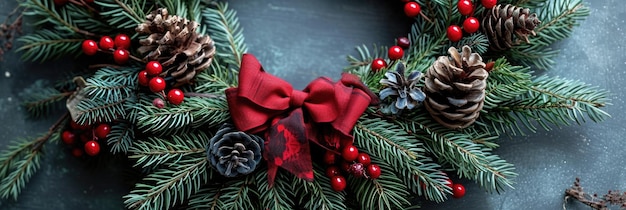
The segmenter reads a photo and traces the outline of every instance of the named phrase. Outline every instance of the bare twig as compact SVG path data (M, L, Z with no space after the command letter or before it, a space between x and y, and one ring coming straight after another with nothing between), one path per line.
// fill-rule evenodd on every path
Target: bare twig
M586 205L594 209L599 210L609 210L608 205L619 205L621 209L626 209L626 192L614 191L609 190L608 193L599 198L597 194L592 195L584 192L583 188L580 184L580 178L576 178L573 186L565 191L566 195L564 200L563 209L566 210L565 202L567 202L569 198L573 198Z

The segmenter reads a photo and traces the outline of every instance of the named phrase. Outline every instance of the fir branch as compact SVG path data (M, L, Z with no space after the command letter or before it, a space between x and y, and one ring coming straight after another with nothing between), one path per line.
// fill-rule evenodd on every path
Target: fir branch
M201 189L195 194L190 197L188 201L187 208L185 209L193 210L216 209L221 209L224 204L220 198L221 194L222 184L212 184L207 186L206 186Z
M108 102L103 99L99 98L93 98L89 100L84 100L80 101L76 107L76 112L79 117L75 119L77 123L82 124L92 124L100 122L110 122L116 120L118 117L126 115L126 110L124 106L126 99L121 99L123 100L112 102Z
M135 0L100 0L95 3L100 6L101 10L100 15L102 19L107 20L107 23L111 26L115 26L115 28L124 30L125 29L134 29L138 24L142 23L145 19L145 13L152 10L152 8L147 8L147 1Z
M239 69L242 57L245 52L247 52L247 47L245 43L245 39L243 34L243 30L240 26L239 21L236 15L236 11L228 8L228 4L224 2L217 2L206 8L202 11L202 15L204 18L205 25L209 26L208 30L209 34L215 42L215 46L217 50L216 57L230 65L234 65L235 69Z
M254 176L246 176L241 179L235 180L231 180L225 183L220 190L219 197L218 199L221 201L222 206L216 206L216 208L221 209L259 209L258 203L254 201L259 197L259 194L254 187Z
M196 132L182 135L172 136L167 139L154 137L150 137L146 140L139 141L130 147L129 151L132 155L128 156L131 159L137 160L134 166L140 166L144 168L155 168L164 165L166 162L168 166L175 165L186 156L205 152L210 137L203 132L197 131Z
M71 95L74 92L61 92L54 88L50 88L48 83L41 80L34 82L29 88L27 88L20 94L20 98L24 101L22 104L26 109L26 110L31 117L39 118L47 116L53 109L59 107L59 102Z
M26 141L20 142L10 147L0 155L0 196L2 199L6 199L10 197L16 200L21 191L29 180L32 175L36 173L40 166L41 157L43 153L42 148L45 143L55 137L53 134L58 131L64 121L65 123L70 114L66 113L54 123L44 135L32 141Z
M438 160L453 167L461 177L466 177L475 180L484 188L490 192L500 192L505 186L512 187L512 179L518 175L514 171L513 165L501 159L496 155L491 154L491 149L480 144L475 143L474 139L479 139L488 138L488 136L479 136L475 137L471 136L467 133L447 129L431 119L425 110L409 118L400 118L398 122L406 131L425 142L427 151L435 155Z
M115 125L111 126L111 130L107 138L107 144L109 145L111 153L115 154L120 153L124 154L128 152L129 148L133 145L133 140L135 137L134 126L132 123L124 122L117 122Z
M42 29L43 30L38 30L30 34L24 35L17 40L25 44L16 51L23 52L22 59L30 61L39 61L41 62L60 58L67 55L79 56L81 44L84 39L78 38L70 34L64 34L54 30Z
M191 195L199 190L208 180L208 171L207 167L208 161L204 156L200 157L190 157L183 160L179 161L177 165L166 168L160 168L149 174L139 183L137 183L132 191L128 195L124 196L125 200L124 203L128 209L169 209L178 204L184 203Z
M353 177L349 177L348 181L350 189L354 193L361 208L372 209L403 209L411 203L407 200L410 196L408 190L402 181L394 174L384 173L384 171L393 171L394 169L383 161L374 159L377 164L381 167L381 171L383 171L378 179L373 180L369 179L360 179Z
M345 194L344 192L337 192L332 189L329 178L325 176L325 173L319 165L314 164L315 181L311 182L296 177L292 177L291 186L292 190L295 194L298 201L305 209L317 209L321 210L342 209L347 209Z
M159 109L150 104L143 102L139 110L138 124L138 128L146 132L165 134L177 133L181 129L186 127L188 128L192 127L195 128L203 126L213 127L218 126L229 119L228 105L223 97L213 98L190 97L185 99L185 102L175 107L170 107Z
M62 7L59 7L60 10L65 10L73 22L77 27L96 34L111 34L116 28L115 26L111 26L104 22L103 19L98 17L98 12L88 4L83 1L79 2L72 0L69 1L73 4L67 4Z
M197 85L194 89L195 91L201 93L210 93L223 94L226 89L234 87L237 87L238 80L237 79L238 74L237 70L230 69L226 67L221 65L219 61L215 60L211 64L211 65L208 71L203 71L195 77Z
M63 9L57 11L56 7L52 1L31 0L27 0L20 3L20 6L26 8L24 14L30 16L37 16L40 21L35 22L35 25L41 26L49 23L55 26L55 29L68 32L75 33L90 37L94 37L96 35L94 33L78 28L73 21L68 11Z
M379 119L384 117L379 115L371 119L361 119L355 126L353 132L353 136L355 136L355 144L373 157L377 157L385 160L386 164L392 165L392 171L395 171L399 176L403 177L403 181L408 188L419 195L425 194L428 200L439 202L443 201L445 197L444 193L449 191L445 185L446 177L441 177L440 165L436 164L429 158L420 154L424 154L423 144L400 127L395 124ZM424 190L423 186L429 187Z
M371 50L365 45L355 47L358 53L358 57L351 55L347 55L347 61L351 64L342 71L349 72L356 72L363 69L369 71L371 63L375 58L381 58L385 57L386 53L388 48L376 45L373 45Z
M294 200L296 198L296 190L292 189L292 186L288 185L291 183L290 177L291 175L279 170L276 175L274 185L271 187L269 186L267 170L266 168L257 168L255 177L256 181L257 188L259 193L259 199L261 206L267 209L277 209L275 210L284 209L282 210L294 209L295 205ZM306 197L310 200L314 200L318 203L320 201L311 197ZM307 209L323 209L321 208L308 208L304 207ZM297 189L302 189L301 185L298 185ZM306 198L301 196L298 198ZM316 180L317 183L321 180Z

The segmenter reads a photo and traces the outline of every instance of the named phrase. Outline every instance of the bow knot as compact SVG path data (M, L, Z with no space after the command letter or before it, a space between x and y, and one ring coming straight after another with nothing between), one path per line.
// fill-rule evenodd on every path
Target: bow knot
M293 90L290 96L289 105L291 107L302 107L305 101L309 94L305 92L297 90Z
M263 133L265 138L263 156L268 164L268 180L271 187L279 166L301 178L312 181L313 177L309 141L322 145L337 148L353 141L350 131L360 116L370 104L376 104L380 101L355 75L343 74L341 80L335 84L330 78L322 77L314 80L302 91L294 90L289 83L265 72L256 58L250 54L245 54L242 58L241 68L239 72L239 87L226 89L226 96L231 116L237 129L250 133Z

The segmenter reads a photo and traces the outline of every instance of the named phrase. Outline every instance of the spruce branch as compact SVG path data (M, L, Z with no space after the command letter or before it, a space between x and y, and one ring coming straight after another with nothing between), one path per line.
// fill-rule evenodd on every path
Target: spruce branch
M220 190L219 199L222 205L216 207L219 209L258 209L259 207L257 202L253 202L259 197L259 194L254 187L254 176L246 176L242 178L235 180L231 180L225 183Z
M245 39L243 34L243 30L240 26L239 21L236 15L236 11L228 8L228 4L224 2L212 2L210 6L206 8L202 11L202 15L204 18L205 25L208 25L208 32L214 41L217 49L216 57L230 65L234 65L235 69L239 69L242 57L245 52L247 52L247 47L245 43Z
M20 92L20 97L23 101L22 106L26 108L26 110L31 117L37 118L44 117L50 114L53 109L59 107L60 103L58 103L72 94L73 94L73 91L66 92L62 92L55 88L51 88L48 83L43 81L44 80L40 80L35 82L29 87L25 89L21 94Z
M157 169L143 178L141 182L137 183L132 191L128 195L124 196L125 200L124 203L128 209L169 209L178 204L183 204L191 195L199 190L208 180L208 171L207 167L208 161L203 155L198 157L187 157L183 160L179 161L177 165L170 165L170 167Z
M290 181L292 191L295 195L298 202L301 205L306 209L334 210L335 209L347 209L346 202L345 193L332 190L329 178L325 176L323 169L318 165L314 163L314 171L315 181L311 182L292 176L291 183Z
M360 179L353 177L349 177L348 180L350 190L354 193L361 208L378 209L403 209L411 203L407 200L409 197L409 191L401 180L393 174L385 173L383 171L393 171L393 168L385 163L384 161L375 159L372 161L378 164L383 172L379 178L374 180L366 179Z
M16 50L19 52L23 52L22 59L30 61L39 61L41 62L60 58L69 55L78 56L80 52L80 46L84 39L78 38L73 35L60 33L57 31L46 29L38 30L30 34L24 35L17 40L25 44Z
M32 175L36 173L40 166L41 157L43 154L42 148L45 143L55 136L53 135L69 117L69 113L65 113L62 117L57 120L48 130L44 135L32 141L23 141L11 146L0 155L0 196L2 199L6 199L10 197L16 200L20 193L32 176Z
M36 22L35 25L41 26L49 23L50 24L54 25L56 29L67 31L65 32L75 33L90 37L94 37L97 36L93 33L79 28L74 24L72 19L68 11L64 9L61 9L57 11L56 7L52 1L30 0L26 0L19 5L26 8L24 14L28 16L37 16L40 21Z
M481 144L475 143L475 139L480 139L489 138L488 134L484 134L480 136L472 136L467 133L448 129L440 125L432 119L425 110L417 113L409 118L398 118L398 124L406 130L406 132L415 136L415 138L423 140L426 145L427 152L433 154L442 164L452 166L460 177L465 177L476 181L485 189L490 192L494 191L499 192L503 190L505 186L512 188L513 181L511 180L518 175L514 171L514 166L496 155L491 154L491 149Z
M107 20L108 25L113 26L118 29L127 30L134 29L138 24L142 23L145 19L145 13L152 10L152 8L147 8L147 1L135 0L100 0L95 3L102 8L101 9L100 15L102 19Z
M355 126L352 133L355 137L355 145L359 146L364 151L372 156L385 160L386 164L392 165L392 170L399 176L401 176L404 183L410 190L420 195L424 194L428 200L440 202L445 199L444 193L449 191L445 184L446 177L441 176L440 166L432 162L430 158L424 156L425 152L423 144L400 127L393 123L382 120L376 118L385 118L381 116L377 116L375 119L361 119ZM425 190L423 186L427 187Z
M217 59L212 62L210 67L208 71L203 71L195 77L197 85L194 89L196 92L201 93L218 94L223 95L225 90L232 87L236 87L238 82L237 79L238 74L238 70L230 69L226 67L221 65Z
M291 188L296 185L291 185L290 174L287 174L283 171L278 171L278 172L275 178L275 184L271 187L269 186L268 179L267 168L257 168L255 174L256 183L259 195L259 199L262 207L269 209L277 209L286 210L295 208L294 200L297 198L306 198L302 196L298 197L295 195L297 189L303 188L302 185L297 185L296 190ZM318 203L320 201L311 197L305 197L309 200L314 200ZM321 208L305 208L308 209L323 209ZM316 180L317 183L321 180Z
M196 154L204 153L210 137L205 132L195 131L197 132L180 135L176 135L166 139L154 137L150 137L146 140L139 141L132 145L129 150L130 154L128 158L136 160L135 166L140 166L143 168L156 168L165 165L171 166L175 165L186 156Z
M135 138L134 125L131 123L118 121L115 125L111 126L111 130L107 138L107 143L110 147L110 151L114 154L121 153L125 154L133 144L133 139Z

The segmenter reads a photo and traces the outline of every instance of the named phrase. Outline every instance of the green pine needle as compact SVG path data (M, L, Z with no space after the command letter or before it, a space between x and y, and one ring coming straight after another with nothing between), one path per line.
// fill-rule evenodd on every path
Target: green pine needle
M169 165L167 166L175 165L186 156L196 154L204 154L210 138L206 133L198 131L195 132L178 136L172 136L166 139L161 138L151 137L145 140L138 141L132 145L129 150L130 154L129 158L137 160L134 166L140 166L144 168L157 168L164 165Z
M232 65L234 69L239 69L243 54L247 52L247 47L245 43L245 39L243 34L243 30L240 26L239 21L236 15L236 11L228 8L228 4L224 2L218 2L207 8L202 11L202 16L204 17L205 25L208 25L208 32L209 34L215 42L216 52L216 57L230 65Z
M311 182L292 176L291 188L296 195L296 201L306 209L335 210L333 209L347 209L346 204L345 192L337 192L332 189L330 181L330 178L326 177L325 173L319 165L314 164L314 173L315 181Z

